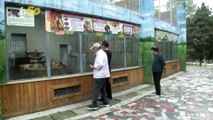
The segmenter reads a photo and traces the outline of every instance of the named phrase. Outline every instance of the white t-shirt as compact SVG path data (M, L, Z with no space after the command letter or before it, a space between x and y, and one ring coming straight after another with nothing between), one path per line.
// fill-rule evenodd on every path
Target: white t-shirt
M94 63L93 76L95 78L106 78L110 77L110 75L108 63L108 59L106 53L101 49L97 51L96 56Z

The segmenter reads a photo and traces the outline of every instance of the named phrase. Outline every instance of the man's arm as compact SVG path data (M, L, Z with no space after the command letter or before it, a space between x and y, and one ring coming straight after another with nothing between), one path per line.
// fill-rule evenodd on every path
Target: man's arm
M103 68L104 61L104 57L102 55L98 55L100 56L97 56L95 63L93 67L93 69L99 70Z

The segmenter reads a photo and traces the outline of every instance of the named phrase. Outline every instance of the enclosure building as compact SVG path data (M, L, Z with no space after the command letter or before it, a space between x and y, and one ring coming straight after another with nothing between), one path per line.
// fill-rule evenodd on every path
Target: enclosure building
M175 0L113 0L109 1L105 0L0 0L0 83L1 81L0 90L1 110L2 118L7 118L19 115L53 108L86 100L91 99L92 91L94 87L94 82L89 64L93 64L95 55L90 48L95 42L102 43L103 39L109 42L112 53L112 59L111 66L112 70L110 80L113 92L119 91L137 86L146 83L153 84L151 69L152 56L150 48L154 44L159 46L161 53L166 61L166 66L163 75L165 77L185 69L186 30L185 7L184 3L176 3Z

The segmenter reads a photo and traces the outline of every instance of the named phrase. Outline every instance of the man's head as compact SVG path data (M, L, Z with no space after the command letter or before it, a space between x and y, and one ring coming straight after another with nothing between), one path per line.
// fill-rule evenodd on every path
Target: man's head
M157 54L159 50L160 49L156 46L152 46L152 48L151 49L153 54Z
M102 48L105 49L109 47L109 42L105 40L102 42Z
M101 45L98 43L94 43L92 47L89 49L91 49L95 52L97 52L100 48L101 50Z

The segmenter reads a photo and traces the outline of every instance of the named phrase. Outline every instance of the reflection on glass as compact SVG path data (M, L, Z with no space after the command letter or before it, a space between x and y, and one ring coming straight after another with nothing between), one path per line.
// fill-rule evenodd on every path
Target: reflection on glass
M123 68L124 66L124 51L125 53L124 48L124 38L119 38L119 35L114 35L110 37L108 37L109 39L109 45L110 43L109 48L111 50L112 54L111 68L113 69L118 68Z
M9 72L9 78L10 80L23 79L28 78L43 77L47 76L46 57L45 51L46 51L45 37L44 26L45 28L44 21L44 12L43 12L39 15L35 16L35 26L33 27L12 26L6 26L7 32L6 31L7 45L7 53Z
M104 39L104 34L100 35L102 36L98 36L94 33L90 33L92 34L83 34L82 37L82 49L83 55L82 53L83 58L82 56L83 60L83 72L91 72L92 70L89 66L89 64L93 64L94 63L95 55L93 51L93 50L90 49L93 44L97 42L101 44Z
M173 60L177 59L178 55L178 50L177 46L178 36L176 34L170 33L163 31L159 30L155 30L155 35L157 42L156 44L159 46L160 52L163 56L165 60Z
M168 41L160 41L156 43L159 48L159 52L163 55L163 57L166 61L173 60L177 59L178 55L178 51L177 44L176 42Z
M135 66L139 65L138 64L139 57L138 59L139 53L139 40L135 37L127 37L126 40L126 48L127 54L126 58L127 62L127 67Z
M80 63L79 44L79 32L74 32L73 34L69 35L57 35L54 33L50 33L49 36L49 49L50 59L51 75L62 75L67 74L80 73Z

